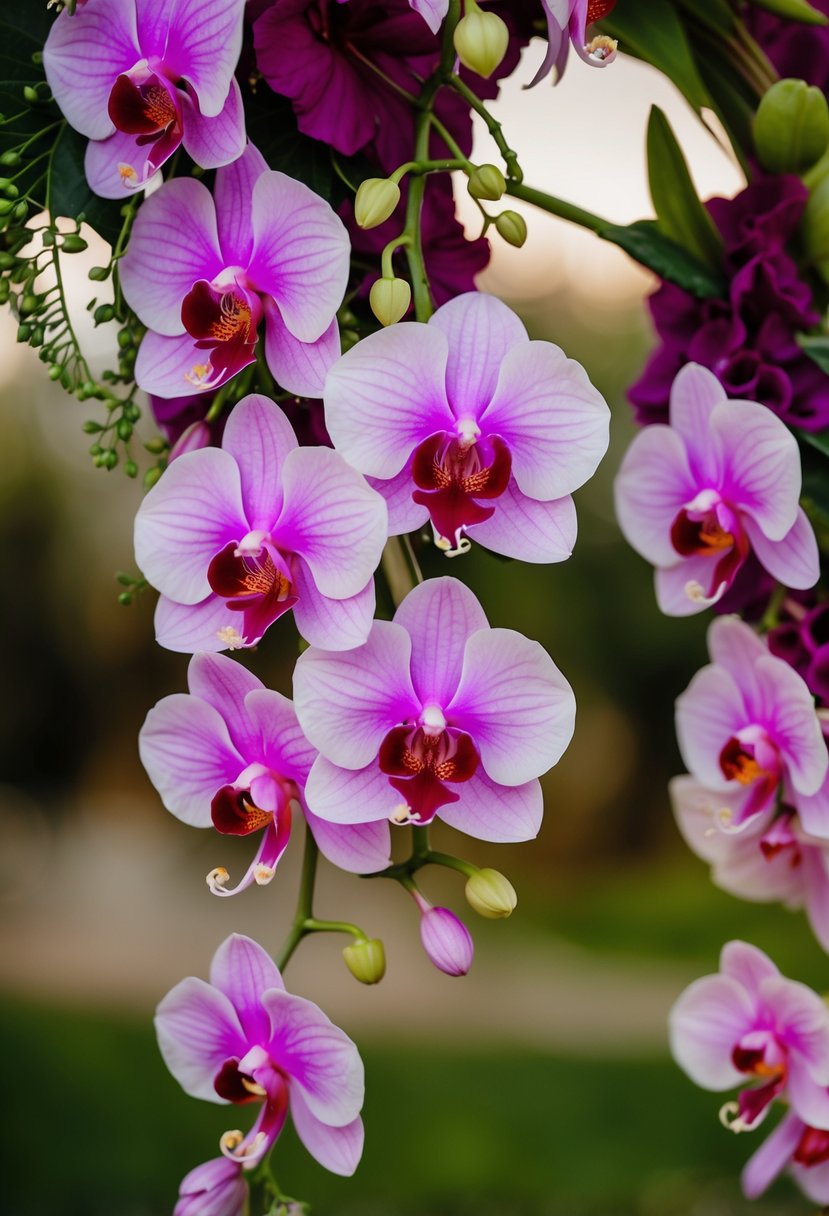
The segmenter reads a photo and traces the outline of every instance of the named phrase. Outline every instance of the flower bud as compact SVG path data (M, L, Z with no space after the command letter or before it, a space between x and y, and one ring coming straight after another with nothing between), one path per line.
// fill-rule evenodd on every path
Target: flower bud
M516 248L521 248L527 239L527 229L526 222L520 214L514 211L508 210L496 217L495 224L496 229L503 239Z
M467 186L468 192L474 199L496 201L501 198L506 189L506 182L503 174L498 167L492 164L483 164L473 169L469 176Z
M173 1216L200 1216L208 1212L213 1216L241 1216L247 1207L248 1185L244 1177L241 1164L223 1156L198 1166L187 1174L180 1184L178 1201L175 1206Z
M484 868L472 875L467 882L465 889L466 898L471 907L481 916L491 919L505 918L510 916L517 904L517 895L512 885L506 877L494 869Z
M369 985L380 982L385 975L386 963L384 948L382 941L378 939L365 939L351 943L343 949L343 958L350 972L359 982Z
M202 419L189 425L182 433L173 445L168 456L168 464L181 455L210 446L211 440L211 431L209 425Z
M450 976L458 976L465 975L471 966L474 950L473 940L467 928L449 909L441 907L428 907L422 912L420 924L421 940L425 951L433 965Z
M754 138L758 157L764 168L773 173L802 172L816 163L826 150L829 143L829 106L822 92L798 79L784 79L776 82L761 99L754 121Z
M454 47L463 66L487 79L501 63L507 51L509 40L509 31L504 21L494 13L481 11L476 5L471 6L467 2L467 11L456 27L454 33Z
M362 182L357 191L354 204L355 220L360 228L371 229L383 223L392 215L400 200L400 188L392 179L370 178Z
M401 320L408 309L411 301L411 289L408 282L400 278L379 278L371 287L369 297L370 306L376 318L385 326L391 325Z

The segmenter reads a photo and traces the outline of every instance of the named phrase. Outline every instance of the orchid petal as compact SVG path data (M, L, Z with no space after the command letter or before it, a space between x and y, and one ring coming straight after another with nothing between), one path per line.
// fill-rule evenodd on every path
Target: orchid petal
M805 1128L803 1122L792 1112L788 1112L759 1148L751 1157L744 1168L741 1177L741 1183L744 1195L750 1200L758 1198L763 1194L791 1160Z
M717 485L722 474L721 447L719 443L712 443L711 416L716 406L727 400L727 396L719 380L709 369L693 362L683 366L674 379L670 394L670 426L682 440L695 481L705 480Z
M87 146L84 161L85 176L93 192L104 198L115 199L132 197L142 189L164 161L176 149L171 145L165 159L157 162L151 157L158 152L158 145L138 145L136 136L116 130L103 140L91 140Z
M391 864L391 851L390 830L388 822L383 821L349 824L335 824L321 818L306 808L305 813L308 825L321 852L331 863L348 872L360 874L374 873L384 869ZM348 773L349 778L356 775Z
M182 78L189 83L197 96L201 113L206 117L217 117L225 104L242 45L242 28L245 0L172 0L168 19L169 29L164 59L166 69L172 79Z
M260 754L265 765L280 775L293 781L301 788L305 783L317 753L302 731L292 702L280 693L260 686L245 697L245 711L258 736Z
M155 1025L160 1052L170 1072L190 1096L218 1103L223 1102L214 1089L214 1079L227 1059L242 1057L247 1050L247 1042L236 1011L227 996L201 979L191 976L178 983L161 1001L155 1014Z
M455 418L470 417L477 420L492 400L502 364L508 352L516 347L525 352L530 342L525 327L517 315L499 299L486 293L468 292L443 305L429 320L429 325L440 330L446 336L449 352L446 367L446 388Z
M230 164L240 157L245 149L246 137L241 93L237 81L232 77L228 94L220 112L212 117L206 117L188 93L180 92L183 122L182 141L187 153L196 164L205 169L213 169Z
M260 394L248 394L230 412L222 440L222 448L232 456L239 468L246 519L251 530L270 532L282 506L282 478L285 465L290 453L298 447L295 434L285 414L274 402Z
M494 514L485 522L468 527L467 532L470 539L494 552L527 562L548 564L565 560L571 556L577 536L577 519L574 501L569 495L546 502L540 502L523 494L512 478L506 490L496 501Z
M174 601L163 595L159 598L154 621L157 642L167 649L181 653L216 652L254 644L257 639L244 639L238 632L241 625L240 614L229 610L226 601L212 593L198 604L188 605Z
M500 843L520 842L535 839L540 828L543 814L543 797L540 781L534 780L515 786L500 785L491 780L480 767L467 782L456 784L453 789L459 796L459 801L444 805L438 812L439 817L452 827L478 839Z
M741 985L756 1000L761 987L766 981L780 976L780 972L773 962L763 951L749 943L734 939L723 946L720 957L720 968L721 972Z
M792 1108L809 1126L825 1130L829 1129L829 1092L825 1084L819 1084L806 1066L795 1056L790 1056L787 1076L787 1091Z
M768 977L761 982L760 991L764 1005L774 1013L779 1035L790 1052L790 1069L794 1074L803 1068L814 1083L824 1086L823 1119L829 1117L829 1095L825 1092L829 1082L829 1009L819 995L804 984L790 980L778 974ZM792 1078L805 1103L810 1100L806 1085L800 1084L800 1078ZM805 1121L810 1122L816 1100L811 1094L812 1110L798 1110ZM829 1122L820 1126L829 1127Z
M676 701L676 726L679 748L687 769L706 786L721 789L726 781L719 762L722 750L730 738L748 724L746 708L740 690L731 675L720 667L709 665L695 675L686 691Z
M346 825L370 825L390 819L403 805L402 795L391 786L389 779L379 768L375 761L358 770L352 770L337 766L323 756L319 756L312 767L305 792L307 803L313 815L331 824Z
M276 303L266 295L263 300L266 320L265 337L265 353L268 366L277 383L291 393L311 398L321 398L328 372L340 356L340 337L337 319L333 318L325 331L314 341L302 341L291 333L284 320Z
M353 1176L361 1157L364 1141L363 1123L359 1117L344 1126L332 1127L318 1119L311 1110L302 1090L296 1086L291 1089L290 1105L291 1114L298 1137L311 1155L329 1171L341 1176Z
M311 645L327 651L350 650L365 643L371 630L376 603L374 579L370 578L364 587L355 595L342 599L327 598L318 590L311 571L302 559L296 559L293 565L293 586L299 598L294 606L294 618L301 636Z
M671 541L671 528L680 510L697 496L698 488L692 476L685 445L680 433L666 426L654 424L639 432L626 452L615 480L615 506L618 523L627 542L647 560L658 566L672 566L678 563L679 556Z
M412 495L415 488L412 475L412 463L410 459L400 472L387 480L371 477L366 478L368 484L384 498L388 511L388 530L390 536L397 536L417 530L429 520L430 514L428 506L415 502Z
M786 662L767 654L756 661L755 671L761 695L762 711L785 758L789 776L796 791L806 795L814 795L825 780L829 766L829 756L811 693L802 679Z
M280 972L268 953L252 938L233 932L218 948L212 960L209 975L209 983L226 996L235 1009L248 1043L265 1043L270 1036L270 1020L262 1004L261 994L271 988L285 989Z
M410 0L411 8L422 16L433 33L437 32L446 16L448 9L448 0Z
M811 835L823 841L829 840L829 778L826 778L817 792L811 795L796 794L795 799L798 811L804 830ZM829 918L823 931L829 934Z
M745 529L753 550L760 563L771 575L785 586L797 590L805 590L814 586L820 576L820 562L817 542L813 528L803 509L798 507L795 523L782 539L775 541L769 540L758 525L750 517L744 520Z
M683 617L698 614L719 601L728 589L729 582L726 578L711 589L711 584L717 563L716 554L706 555L694 555L678 560L675 564L657 569L654 576L657 603L661 612L670 616Z
M206 352L197 347L193 338L188 333L175 337L167 337L149 330L144 336L139 347L135 368L136 383L147 393L166 399L187 396L195 396L216 386L218 381L206 384L199 377L207 373Z
M263 156L253 144L249 142L237 159L222 168L216 175L214 189L214 198L220 247L226 264L230 266L248 266L253 246L252 219L251 215L253 192L256 181L269 168Z
M62 113L72 128L91 139L105 139L114 129L108 113L109 96L118 75L131 69L142 57L136 25L134 0L88 0L81 13L62 12L54 22L43 49L43 64L49 86Z
M221 655L212 653L195 653L188 667L188 684L191 694L214 708L223 718L234 746L247 762L260 759L261 742L259 732L249 717L245 707L245 698L249 692L263 689L262 683L241 664Z
M411 675L413 687L422 705L433 704L444 709L449 704L461 680L466 643L474 632L488 629L488 622L483 609L472 591L457 579L445 577L427 581L412 589L395 613L394 622L405 629L411 638Z
M751 517L770 541L780 541L795 523L801 486L801 473L799 452L795 438L785 425L765 406L749 401L727 400L713 410L710 427L721 443L726 458L722 489L723 497L734 506Z
M669 1021L671 1051L678 1064L698 1086L711 1090L725 1090L738 1084L743 1076L732 1062L732 1052L742 1035L753 1026L754 1006L747 992L737 980L727 975L709 975L693 982L681 995L671 1010Z

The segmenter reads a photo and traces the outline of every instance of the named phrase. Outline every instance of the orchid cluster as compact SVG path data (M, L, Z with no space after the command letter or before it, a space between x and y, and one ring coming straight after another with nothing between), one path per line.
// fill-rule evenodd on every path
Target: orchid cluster
M699 203L665 117L654 113L648 143L656 221L621 227L530 186L489 103L514 71L528 89L565 71L609 67L625 46L661 65L648 21L618 0L85 0L47 6L9 0L21 39L14 115L0 126L0 292L56 382L106 411L85 424L96 465L138 476L135 429L144 393L161 434L143 445L152 456L133 536L139 576L122 575L124 604L147 586L158 591L154 636L161 647L189 656L186 687L150 709L139 737L140 758L168 813L221 837L250 837L246 868L234 875L221 863L205 877L210 894L264 900L296 829L305 849L295 917L278 949L232 933L214 954L207 981L189 976L160 1001L156 1021L160 1051L173 1076L193 1098L257 1109L182 1180L175 1216L242 1216L254 1196L272 1216L302 1208L278 1187L268 1160L289 1114L302 1144L327 1170L350 1176L362 1156L363 1067L356 1046L313 1002L287 991L282 975L301 941L323 931L344 934L346 968L366 985L384 978L384 945L355 924L314 916L318 855L348 873L390 879L413 899L424 953L447 976L465 975L474 954L472 934L451 908L433 906L419 884L430 865L460 873L470 907L485 918L509 917L518 897L503 874L431 848L429 827L437 818L468 837L501 844L534 839L543 819L541 777L561 759L575 730L575 694L540 644L490 620L453 561L452 574L423 581L418 558L427 546L454 560L478 544L507 559L543 565L568 560L577 539L574 493L593 476L608 447L609 409L583 368L552 342L533 339L512 309L475 286L494 239L523 246L527 221L503 202L514 197L609 239L665 279L651 304L662 343L632 394L642 424L617 477L618 520L628 541L655 567L658 606L671 616L741 608L764 629L721 615L709 629L711 660L677 704L678 734L689 773L672 787L680 830L731 892L805 906L818 939L829 950L829 756L823 730L829 698L829 630L819 583L827 523L803 454L822 455L829 416L825 314L829 113L822 93L776 77L764 50L793 19L823 20L804 0L774 0L777 28L738 0L719 6L726 60L709 55L708 74L738 75L739 115L709 98L752 180L736 199ZM750 945L731 943L720 976L699 981L677 1004L673 1019L675 1054L696 1081L719 1090L759 1077L723 1115L734 1131L754 1128L781 1097L792 1108L745 1175L752 1195L788 1162L810 1195L829 1193L829 1012ZM112 244L110 261L89 271L107 297L89 302L96 323L117 323L117 368L95 379L67 312L62 259L85 248L84 219ZM296 656L290 687L271 688L252 670L274 645L272 627L283 615L293 620ZM687 56L703 55L693 15L706 4L667 2ZM454 214L459 184L478 206L482 229L468 236ZM484 121L498 164L472 161L472 116ZM758 110L753 138L740 125L748 104ZM781 140L788 114L803 129Z

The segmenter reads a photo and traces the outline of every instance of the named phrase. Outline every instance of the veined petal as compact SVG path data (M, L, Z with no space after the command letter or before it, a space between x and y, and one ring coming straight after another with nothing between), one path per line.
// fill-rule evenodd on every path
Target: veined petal
M708 369L698 364L690 363L683 366L672 383L670 398L670 426L682 439L695 480L705 479L711 484L718 485L721 475L721 449L719 444L712 444L711 418L714 408L728 398L718 378Z
M760 690L762 711L784 756L789 776L798 793L814 795L825 780L829 766L829 754L815 710L812 695L802 678L785 662L769 654L757 660L755 671Z
M349 271L350 242L344 225L329 205L304 184L278 172L270 170L260 176L254 187L252 209L254 248L248 273L257 290L274 298L287 327L294 336L307 343L315 342L328 330L344 295Z
M721 443L725 456L722 492L728 502L753 518L767 538L772 541L780 541L795 524L802 481L799 452L795 438L786 426L766 406L750 401L726 400L716 407L711 416L711 428Z
M294 701L299 721L307 737L332 763L351 769L361 769L376 759L382 739L392 727L418 715L420 708L409 673L412 643L407 631L397 623L376 621L365 644L349 651L333 653L311 647L300 656L294 672ZM320 812L308 798L311 809Z
M234 407L228 419L222 441L222 448L232 456L239 468L246 517L251 530L270 532L282 506L282 477L287 457L298 446L295 433L283 411L270 399L260 394L249 394Z
M112 133L113 125L108 113L109 96L118 75L132 68L142 57L137 35L134 0L88 0L83 10L73 14L62 12L54 22L43 49L43 64L49 86L61 111L71 126L90 139L102 140Z
M543 796L540 782L536 779L517 786L500 785L491 780L480 766L476 773L466 782L453 786L453 791L459 795L459 801L442 806L437 815L452 827L478 839L501 843L526 841L537 837L543 814Z
M197 95L201 112L208 118L218 115L225 103L242 47L242 28L245 0L172 0L168 17L169 29L164 56L165 66L172 79L182 78L190 84Z
M194 655L188 667L188 684L191 694L214 708L224 720L234 746L247 763L260 759L261 746L260 733L246 712L245 701L247 694L255 690L263 690L263 684L241 664L221 655L213 653L199 653Z
M829 841L829 778L826 778L816 793L807 796L799 793L795 793L795 800L798 812L804 829L809 835L817 838L822 841ZM829 916L822 933L829 934Z
M390 537L414 531L424 525L429 519L430 514L428 506L415 502L411 494L415 488L412 475L412 462L410 459L400 472L387 480L371 477L366 478L369 485L383 496L388 510L388 528Z
M127 252L119 263L119 276L126 300L149 330L168 336L180 336L185 328L181 318L182 301L198 279L212 281L224 267L219 247L215 208L211 194L203 184L191 178L176 178L166 183L142 203L132 228Z
M342 599L328 598L319 591L309 568L301 558L296 558L293 564L293 581L298 600L294 607L294 618L300 634L311 645L327 651L347 651L365 644L372 626L376 602L374 579L370 578L364 587L355 595Z
M461 678L457 691L445 711L448 723L470 734L480 754L482 764L488 775L499 784L518 786L538 776L557 763L572 738L575 719L575 699L570 686L543 647L511 629L493 629L476 632L467 640Z
M607 449L608 442L609 410L600 393L594 388L580 364L566 357L556 345L542 341L533 341L512 348L504 357L493 399L479 419L484 433L500 435L510 448L513 474L521 491L530 497L545 501L562 497L579 487L592 476Z
M254 144L248 143L239 157L215 174L214 197L220 246L226 264L246 267L249 263L253 247L252 206L253 191L256 181L269 168L263 157Z
M722 973L739 983L755 1000L764 981L780 976L779 970L773 962L763 951L749 943L738 940L728 941L723 947L720 956L720 968Z
M805 1104L812 1101L811 1109L797 1110L806 1121L812 1123L812 1116L823 1110L822 1122L818 1126L829 1129L829 1096L825 1093L829 1082L829 1009L819 995L804 984L777 975L768 977L761 982L760 991L765 1005L773 1012L780 1035L792 1055L792 1067L797 1058L813 1082L824 1087L823 1101L816 1110L817 1100L807 1093L807 1085L799 1086Z
M466 643L474 632L488 629L488 622L483 609L472 591L457 579L445 577L425 581L411 591L397 609L393 621L405 629L411 638L411 676L414 689L422 705L433 704L445 709L456 692L461 679Z
M742 985L728 975L710 975L694 981L680 996L671 1011L669 1021L671 1051L678 1064L698 1086L711 1090L725 1090L740 1083L742 1075L732 1063L732 1052L744 1033L753 1027L754 1006Z
M326 425L336 448L352 465L368 475L389 479L399 473L419 444L434 433L455 429L455 418L448 403L445 383L449 344L440 329L414 322L401 322L370 335L341 357L328 373L324 394Z
M291 1114L298 1137L311 1155L328 1170L340 1176L351 1176L355 1171L362 1155L364 1140L364 1131L362 1121L359 1117L344 1126L332 1127L318 1119L312 1112L302 1090L297 1086L292 1086L290 1096Z
M673 566L680 561L671 539L671 529L679 511L696 497L698 488L692 476L685 445L682 436L670 427L654 424L639 432L627 450L615 480L615 504L617 520L625 538L636 551L656 566Z
M219 789L234 782L247 763L234 746L222 714L197 696L174 694L164 698L149 712L139 735L139 752L142 763L167 809L182 821L198 827L209 827L211 823L211 800Z
M265 1044L270 1036L270 1020L261 999L263 993L271 988L285 989L280 972L268 953L254 939L233 932L218 948L211 963L209 977L210 984L226 996L235 1009L248 1044Z
M219 382L205 383L205 377L209 369L206 359L208 352L196 347L195 340L187 333L174 337L164 336L149 330L142 339L135 365L135 376L137 384L147 393L164 398L175 398L185 396L195 396L216 386Z
M702 554L677 559L674 564L657 568L654 575L656 597L660 612L670 616L683 617L697 614L704 611L722 598L729 586L729 580L725 578L711 587L717 564L716 554L707 555Z
M548 564L565 560L571 556L577 536L577 521L575 505L571 496L540 502L523 494L512 478L505 492L494 503L495 511L487 521L466 528L469 538L492 551L527 562Z
M803 1061L792 1055L789 1062L787 1081L787 1092L793 1110L810 1126L824 1130L829 1129L829 1091L825 1084L819 1084Z
M360 874L373 873L384 869L391 864L390 826L386 820L351 824L335 824L321 818L306 808L305 814L308 825L321 852L331 863L348 872ZM350 779L358 774L347 773Z
M703 785L714 788L722 788L725 782L719 761L722 750L728 740L749 723L745 705L739 688L730 674L719 666L709 665L696 674L687 689L676 701L676 726L679 748L687 768Z
M809 589L817 582L820 572L819 552L813 527L802 508L798 507L795 523L782 539L775 541L769 540L760 527L753 519L746 517L744 521L745 529L753 550L761 564L771 575L785 586L797 590Z
M525 350L529 343L527 332L519 317L502 301L487 293L468 292L451 300L436 311L428 323L446 335L449 353L446 368L446 388L454 416L478 419L493 397L503 361L508 352L515 347Z
M247 1042L235 1009L226 996L201 979L191 976L178 983L161 1001L155 1014L155 1025L160 1052L169 1070L185 1091L191 1096L218 1103L223 1102L214 1089L214 1079L226 1060L233 1057L241 1058L247 1052Z
M151 159L154 153L159 154L157 145L138 145L136 136L116 130L103 140L91 140L87 146L84 162L86 178L93 192L105 198L115 199L130 197L145 187L150 179L160 166L175 149L175 144L169 140L169 150L162 160Z
M341 348L338 322L335 316L325 331L314 341L303 341L293 335L285 323L278 306L269 296L263 298L266 322L265 327L265 353L268 366L278 384L290 392L310 398L321 398L327 374L339 357Z
M289 699L277 691L260 687L247 695L245 699L245 711L258 733L262 762L281 775L294 781L301 789L304 785L317 754L316 749L309 743L300 727L293 704Z
M134 542L137 563L148 579L160 592L181 603L198 604L211 592L207 572L211 559L230 542L241 540L248 530L242 499L238 466L229 454L218 449L207 448L185 454L173 461L143 501L136 516Z
M181 653L216 652L252 645L257 639L245 639L239 632L243 625L240 613L230 611L225 601L212 593L201 602L191 605L176 602L163 595L159 598L154 620L157 642L167 649Z
M743 1170L741 1180L743 1192L747 1199L752 1200L760 1197L789 1163L805 1129L803 1122L792 1112L788 1112L749 1160Z
M736 616L727 615L718 617L710 624L707 635L707 643L712 662L726 670L746 693L750 703L757 704L759 700L759 688L754 670L757 660L769 653L762 639L751 627Z
M236 78L231 78L229 90L222 108L218 114L207 118L201 111L196 101L187 93L180 91L183 121L182 141L188 154L196 164L207 170L230 164L242 155L246 141L244 114L240 90Z
M422 16L433 33L437 32L448 11L448 0L410 0L411 8Z
M331 824L346 825L371 825L388 820L403 806L403 800L375 761L358 770L352 770L337 766L323 756L319 756L312 767L305 793L308 806L314 816Z

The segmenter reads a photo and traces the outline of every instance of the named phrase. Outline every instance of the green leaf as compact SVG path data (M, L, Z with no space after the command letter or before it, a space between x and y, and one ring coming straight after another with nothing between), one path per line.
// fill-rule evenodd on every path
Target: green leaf
M734 30L735 24L735 14L727 0L678 0L680 7L687 12L701 24L721 35L726 36Z
M829 336L817 335L799 334L796 339L801 348L825 373L829 374Z
M684 248L662 233L654 221L642 220L627 226L607 225L597 230L599 236L619 246L635 260L661 277L681 287L697 297L704 298L724 295L726 283L707 266Z
M49 175L47 204L52 217L83 218L90 226L112 245L116 241L123 223L121 210L126 200L110 200L99 197L89 187L85 175L84 162L87 140L66 123L54 142L49 164Z
M685 29L676 9L663 0L625 0L614 8L613 13L602 21L602 28L611 36L619 40L620 50L634 54L652 64L678 87L696 111L712 103L698 70Z
M660 230L714 270L719 272L722 262L722 241L708 213L699 198L680 146L663 112L654 105L650 112L647 133L647 161L650 192Z
M328 145L304 135L297 129L297 121L290 101L273 93L264 81L259 80L255 91L246 86L243 91L247 133L251 141L261 152L270 168L283 172L304 183L329 202L336 203L345 191L334 172Z
M805 24L820 25L826 25L829 19L805 0L748 0L754 5L780 17Z
M824 456L829 457L829 427L819 432L808 432L795 427L795 433L802 443L805 443L823 454Z

